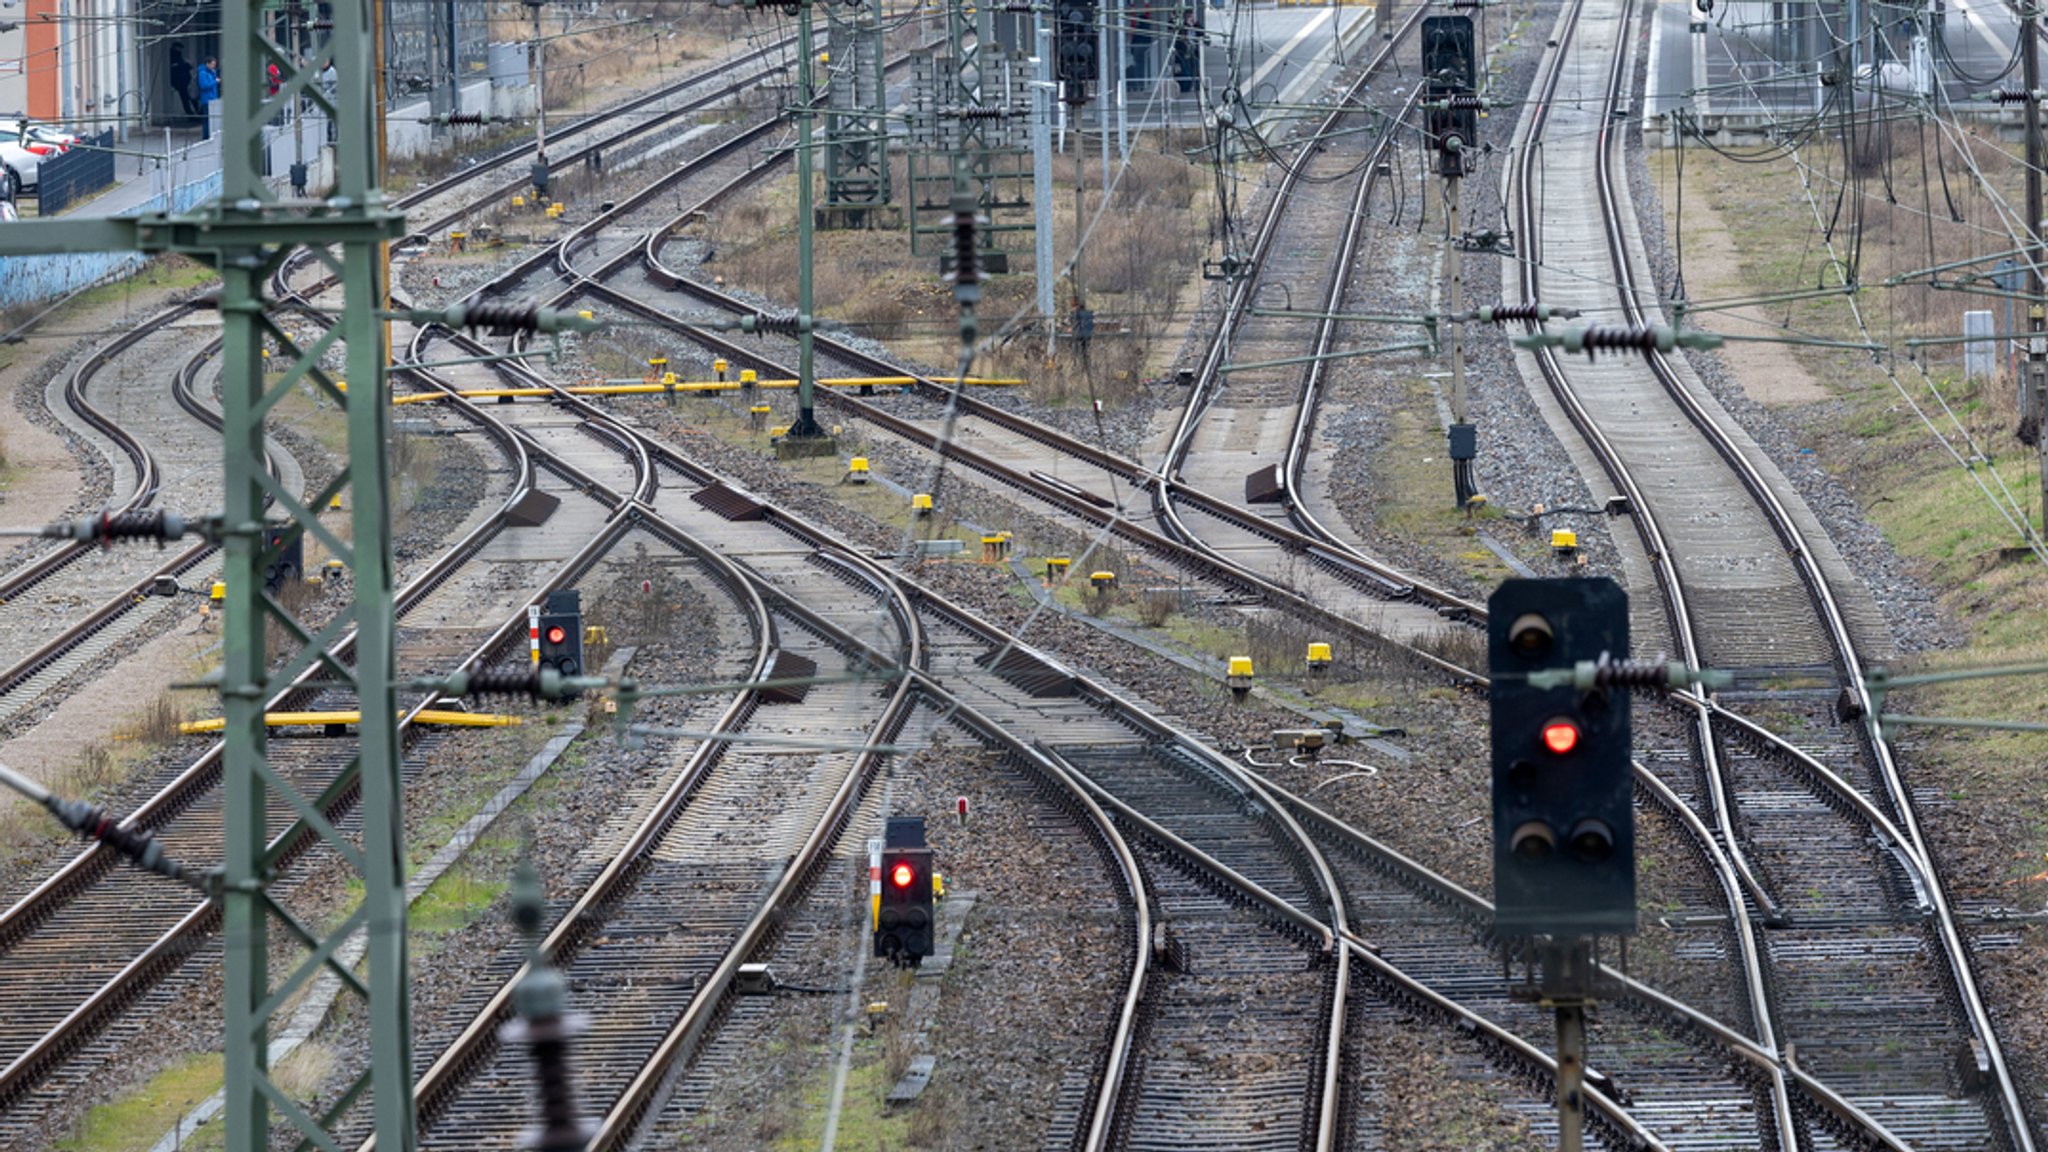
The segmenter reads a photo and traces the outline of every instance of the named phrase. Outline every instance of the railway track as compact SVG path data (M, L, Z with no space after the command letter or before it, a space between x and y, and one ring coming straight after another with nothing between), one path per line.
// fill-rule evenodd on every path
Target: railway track
M1681 1007L1651 993L1645 996L1662 1011L1678 1013L1690 1024L1696 1024L1710 1034L1722 1037L1724 1042L1741 1046L1741 1039L1729 1030L1693 1013L1688 1016ZM1471 962L1483 966L1488 955L1484 947L1473 938L1469 928L1457 929L1464 936L1463 945L1477 958ZM578 399L563 397L556 406L579 409L594 416L599 410ZM1769 1066L1771 1056L1751 1045L1738 1056ZM661 499L668 501L681 500L682 496L664 487ZM1738 1087L1724 1090L1730 1099L1740 1099L1742 1090ZM1822 1097L1838 1104L1838 1099L1818 1088ZM1668 1018L1659 1021L1656 1027L1667 1027L1670 1022ZM1687 1106L1682 1102L1671 1106L1676 1110ZM1843 1113L1853 1115L1853 1110L1843 1107ZM1645 1026L1646 1033L1654 1030L1649 1026ZM503 371L517 371L506 366Z
M217 573L214 549L203 544L182 545L168 559L133 547L107 551L89 543L71 542L40 550L0 578L0 618L20 616L0 644L0 721L37 707L75 671L100 658L173 606L143 595L159 575L208 584ZM219 498L192 486L214 471L201 466L189 436L179 437L179 450L167 465L121 422L135 414L102 411L85 396L95 377L127 359L158 367L166 358L164 345L186 340L201 306L188 302L167 308L90 355L66 380L63 409L82 432L106 439L117 492L126 492L112 515L159 505L183 513L214 506ZM663 133L762 83L783 69L780 61L793 37L740 54L730 62L565 125L554 137L558 166L567 167L608 152L617 167L636 154L660 146ZM411 235L415 242L439 235L523 186L523 177L477 191L476 186L532 154L532 145L522 143L398 199L398 206L431 218ZM217 340L193 355L167 357L184 365L172 375L172 391L189 417L216 431L194 385L199 367L217 345ZM273 473L287 480L300 474L289 454L273 446Z
M217 456L218 417L199 398L195 384L218 341L190 350L192 307L174 305L83 360L63 379L61 404L50 404L75 431L109 444L116 490L129 494L109 515L123 515L152 506L201 507L219 503L215 472L206 466ZM0 580L0 714L0 722L25 714L80 670L179 606L145 597L153 581L166 576L202 588L219 572L215 548L203 542L177 544L169 553L136 548L104 549L91 542L70 541L44 550ZM271 473L297 485L301 479L299 462L274 443L268 448ZM129 387L117 387L103 378L120 377Z
M1202 1140L1217 1146L1334 1146L1340 1114L1345 972L1354 947L1338 944L1344 916L1331 875L1300 832L1248 834L1277 820L1257 813L1228 767L1191 746L1173 746L1170 731L1129 703L1106 716L1099 705L1040 698L988 672L989 655L1017 642L977 621L976 614L919 590L914 596L924 610L943 613L941 625L924 624L925 635L969 634L964 642L938 643L925 692L987 737L1003 736L1017 756L1028 756L1033 732L1066 745L1035 747L1078 778L1077 764L1091 765L1109 781L1098 797L1155 840L1141 852L1170 894L1159 898L1159 914L1202 943L1175 945L1174 952L1200 976L1152 977L1162 985L1132 1004L1147 1038L1128 1057L1130 1070L1117 1112L1104 1114L1101 1095L1094 1112L1119 1148ZM773 567L747 565L779 598L810 589L836 603L846 596L831 580L818 589L812 555L833 543L789 513L776 513L656 444L648 449L689 481L660 487L648 524L669 525L713 541L716 551L744 560L772 557ZM1238 1104L1212 1100L1197 1122L1175 1112L1188 1090L1178 1048L1217 1024L1200 1009L1234 980L1272 995L1273 1031L1237 1045L1275 1052L1261 1095L1251 1083L1227 1079L1221 1089ZM1218 902L1218 890L1257 896L1280 922L1279 938ZM1295 1099L1297 1125L1272 1125L1274 1100ZM1011 676L1042 685L1050 661L1033 655L1034 672L1011 669ZM1317 902L1316 891L1336 931L1293 905ZM1303 1038L1322 1041L1323 1060L1304 1060L1299 1051ZM1156 822L1120 793L1170 811ZM434 1067L455 1067L474 1058L451 1048ZM1176 857L1177 879L1163 879L1161 852ZM1262 980L1284 972L1276 984L1295 988L1285 1001ZM866 563L844 554L826 564L853 569ZM482 1014L466 1035L485 1036L489 1019ZM1410 981L1399 984L1403 996L1428 994ZM1641 1130L1617 1111L1617 1124L1633 1135ZM638 1105L611 1105L611 1116L622 1117ZM658 1081L664 1073L649 1069L635 1083ZM1206 773L1228 784L1191 785ZM1399 974L1388 967L1374 978L1394 981ZM1164 825L1182 823L1187 841Z
M665 315L637 300L617 293L595 288L586 280L581 291L601 296L608 304L646 317L702 340L712 347L742 363L752 362L767 370L787 372L786 367L767 360L750 347L690 328L675 317ZM1807 1096L1801 1102L1834 1123L1865 1133L1883 1133L1883 1127L1821 1081L1798 1069L1793 1069L1788 1076L1799 1084ZM1789 1073L1780 1067L1781 1060L1766 1047L1752 1050L1745 1054L1762 1071L1760 1075L1774 1084L1764 1093L1771 1101L1769 1109L1777 1117L1772 1126L1782 1129L1789 1128L1792 1105L1785 1082ZM1708 848L1702 854L1726 868L1727 864L1706 829L1689 827L1688 831L1700 838ZM626 257L621 253L602 263L596 271L584 274L591 280L626 264ZM844 407L860 411L863 417L872 417L873 408L849 397L834 399ZM1760 976L1751 970L1743 975L1749 993L1760 1000ZM1015 486L1030 488L1030 477L1020 477L1012 470L1003 478ZM687 289L699 299L717 299L716 294L692 283ZM518 379L518 383L539 387L547 382L528 373ZM976 468L991 469L988 461L961 453L955 459L970 459ZM652 254L661 242L662 233L657 232L649 241L645 252ZM868 358L869 371L884 368L881 362ZM643 256L649 267L659 269L658 261ZM1670 802L1675 806L1681 802L1666 789ZM1740 897L1730 888L1731 902L1739 903ZM1047 486L1056 497L1061 494L1056 486ZM841 349L834 347L833 356L844 355ZM858 363L858 355L846 358ZM916 440L915 430L911 429L911 439ZM565 302L567 295L555 303ZM877 422L888 423L888 417Z
M1650 597L1638 597L1639 633L1670 635L1681 658L1728 668L1804 666L1840 686L1849 720L1810 715L1801 750L1769 737L1702 695L1677 698L1696 712L1699 776L1673 785L1700 794L1726 850L1743 865L1747 919L1766 927L1744 937L1770 989L1757 1005L1759 1040L1797 1051L1797 1065L1833 1082L1915 1148L2035 1147L2030 1122L1972 975L1969 956L1890 749L1870 731L1854 613L1838 588L1850 579L1810 515L1783 498L1731 420L1709 401L1682 363L1656 352L1570 366L1548 349L1534 361L1573 430L1632 508L1648 561L1631 582L1660 589L1661 620ZM1589 6L1575 37L1561 37L1548 89L1525 122L1513 192L1519 230L1537 258L1521 264L1520 296L1646 322L1656 305L1639 272L1619 178L1621 155L1613 109L1626 100L1632 6ZM1601 205L1597 216L1545 210L1556 203ZM1560 91L1602 92L1600 102L1559 100Z
M214 911L138 874L114 868L110 855L96 845L29 889L0 918L0 984L29 981L11 1002L35 1003L38 1010L11 1015L0 1041L0 1129L24 1135L40 1122L37 1117L90 1079L90 1068L67 1059L89 1045L111 1051L135 1026L128 1018L110 1033L105 1027L203 948L213 928ZM453 549L420 571L400 597L401 626L412 633L410 656L428 661L419 671L445 666L462 654L443 598L435 605L431 597L463 572L494 565L524 573L520 584L531 587L533 566L552 549L562 565L540 591L572 581L616 542L627 524L614 507L594 506L605 527L581 534L575 544L529 537L514 545L500 534L516 499L541 482L522 441L501 426L491 433L509 461L508 498L495 513L473 517ZM123 824L151 828L180 859L218 858L217 784L221 748L217 745L168 778ZM277 760L329 818L341 818L353 800L353 775L319 756L284 751ZM609 147L700 112L763 74L739 80L694 76L636 103L629 112L715 81L714 92L640 121L587 147ZM126 612L136 597L125 591L103 606L88 623L30 656L46 668L72 658L86 639ZM153 457L116 422L96 413L117 443L135 446L132 507L162 488ZM85 373L189 316L189 305L162 314L87 361ZM203 424L211 411L193 386L203 352L175 376L179 403ZM301 686L314 677L311 669L269 704L272 709L347 704ZM475 654L497 651L524 630L524 599L495 629ZM496 162L407 197L401 204L416 205L518 158L517 148ZM296 843L304 829L279 807L271 815L279 846ZM574 493L599 488L595 481L558 466L551 471ZM571 126L579 134L627 113L616 109ZM45 563L45 571L23 573L23 581L45 579L61 566ZM407 719L433 699L407 700ZM182 555L173 573L190 572L192 557ZM331 649L346 660L352 635ZM506 595L503 581L486 581L499 599ZM83 382L74 374L69 387L82 398ZM576 519L562 516L552 538ZM425 606L419 621L402 616ZM203 559L203 546L188 551Z

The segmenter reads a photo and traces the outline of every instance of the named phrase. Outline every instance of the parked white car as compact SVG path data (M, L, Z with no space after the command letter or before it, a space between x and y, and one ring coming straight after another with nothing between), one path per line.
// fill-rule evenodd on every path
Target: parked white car
M44 158L64 153L80 139L76 135L45 125L27 123L17 117L0 117L0 167L12 174L14 186L18 190L37 187L40 163Z
M38 185L39 168L43 155L20 144L19 138L11 135L0 135L0 170L4 170L16 191L34 189Z

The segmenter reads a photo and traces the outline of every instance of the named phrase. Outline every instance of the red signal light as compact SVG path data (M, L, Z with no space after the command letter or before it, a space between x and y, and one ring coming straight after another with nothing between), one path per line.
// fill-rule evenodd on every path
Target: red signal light
M891 869L890 878L894 886L898 888L909 888L915 879L915 869L908 863L899 862Z
M562 644L566 638L566 630L561 626L555 625L549 627L546 632L546 639L551 644Z
M1563 755L1572 751L1577 747L1580 737L1579 729L1570 720L1556 719L1548 722L1542 728L1542 739L1545 746L1554 754Z

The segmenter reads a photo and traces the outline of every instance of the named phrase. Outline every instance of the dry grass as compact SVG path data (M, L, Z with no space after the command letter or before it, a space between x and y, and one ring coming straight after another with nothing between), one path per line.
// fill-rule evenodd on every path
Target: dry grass
M1181 589L1168 589L1150 588L1142 591L1137 598L1136 610L1139 620L1148 627L1157 628L1163 626L1179 608L1183 595Z
M155 746L166 745L180 737L179 726L187 717L185 707L167 692L159 696L117 734L118 739L135 741Z
M1186 270L1201 259L1209 207L1195 169L1182 158L1157 152L1158 140L1141 137L1105 211L1099 172L1089 160L1081 215L1092 224L1079 283L1063 277L1057 291L1059 313L1065 317L1078 296L1097 314L1096 335L1085 356L1064 339L1052 364L1045 361L1043 330L1029 323L1008 342L983 351L974 368L980 374L1025 377L1038 401L1055 405L1097 398L1113 408L1135 397L1147 380L1163 374L1185 318ZM905 355L950 366L955 359L956 307L937 270L938 237L920 237L921 254L912 254L906 223L818 233L813 292L819 314L845 323L862 335L889 341ZM786 303L795 301L797 279L794 182L785 178L726 204L682 233L710 248L706 271L736 288ZM985 336L1035 307L1036 275L1029 231L1004 235L1012 273L986 281L979 311ZM1078 162L1067 157L1054 168L1054 250L1063 266L1075 249L1074 188ZM907 161L900 155L891 160L897 206L910 201ZM1029 220L1015 213L1004 222Z

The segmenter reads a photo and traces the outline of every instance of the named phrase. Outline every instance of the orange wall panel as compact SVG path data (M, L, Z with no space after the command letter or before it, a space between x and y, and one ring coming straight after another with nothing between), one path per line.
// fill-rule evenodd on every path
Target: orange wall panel
M27 76L28 103L24 113L31 118L53 120L58 117L59 105L60 58L58 48L61 25L54 19L58 13L57 0L26 0L26 20L22 21L27 49L24 63Z

